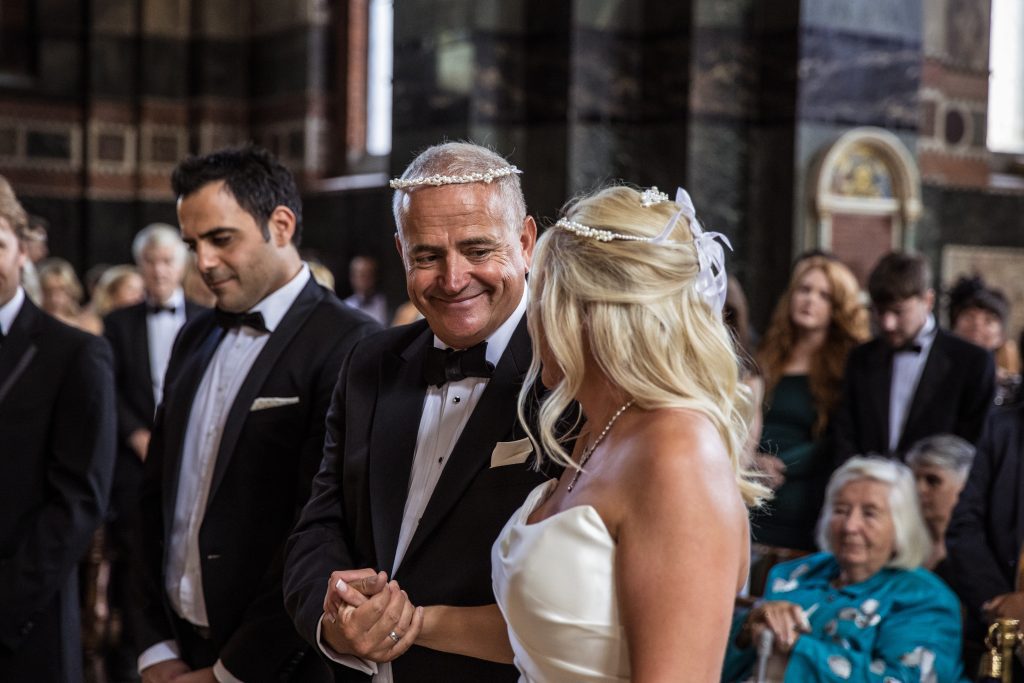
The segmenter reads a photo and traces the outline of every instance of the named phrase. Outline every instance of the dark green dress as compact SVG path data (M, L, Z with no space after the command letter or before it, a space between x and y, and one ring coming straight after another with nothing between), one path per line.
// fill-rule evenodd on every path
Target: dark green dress
M755 515L752 521L752 533L756 542L774 546L803 550L815 550L814 529L820 512L825 484L829 475L822 452L823 441L814 438L813 429L817 415L807 375L786 375L780 379L768 403L769 407L764 417L760 451L779 457L786 466L785 482L776 492L766 511Z

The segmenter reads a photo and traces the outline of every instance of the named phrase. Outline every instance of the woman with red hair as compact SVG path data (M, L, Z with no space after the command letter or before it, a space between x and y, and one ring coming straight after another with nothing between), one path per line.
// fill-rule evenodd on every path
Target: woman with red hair
M755 515L752 533L761 553L767 563L764 572L777 561L815 550L814 529L825 485L831 472L826 436L829 420L840 399L842 377L848 353L869 336L868 315L859 298L859 287L852 272L834 257L815 255L797 261L786 292L778 303L756 358L765 381L765 409L760 449L757 459L776 495L764 514Z

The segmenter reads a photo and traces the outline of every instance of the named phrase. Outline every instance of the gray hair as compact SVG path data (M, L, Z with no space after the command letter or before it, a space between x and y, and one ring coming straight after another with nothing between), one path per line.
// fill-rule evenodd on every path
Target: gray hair
M176 260L183 266L187 256L187 248L180 235L178 230L166 223L152 223L141 230L133 240L131 249L134 261L140 265L145 251L151 247L156 246L160 247L168 246L174 249Z
M906 569L916 569L926 560L932 548L932 540L919 507L914 477L910 469L897 461L877 456L858 456L848 460L833 473L826 490L825 501L817 527L817 539L820 549L833 553L829 536L829 530L835 496L844 488L855 481L872 480L889 485L889 503L894 529L895 554L885 566Z
M927 465L941 468L952 472L959 478L961 482L965 480L973 463L976 451L975 447L963 438L950 434L940 434L924 438L914 443L904 459L909 466Z
M401 175L401 179L407 179L435 175L465 175L473 173L483 173L489 170L508 167L509 163L505 158L490 149L469 142L450 142L430 147L416 156ZM495 189L491 194L491 205L499 215L503 215L509 234L517 235L521 233L526 215L526 205L518 175L514 173L493 180L489 185ZM421 188L395 189L393 196L392 206L395 223L401 239L404 214L403 195Z

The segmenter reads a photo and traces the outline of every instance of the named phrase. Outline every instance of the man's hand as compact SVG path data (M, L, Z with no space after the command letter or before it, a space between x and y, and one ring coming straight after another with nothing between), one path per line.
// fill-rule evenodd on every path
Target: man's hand
M179 677L190 672L188 665L180 659L170 659L152 665L142 670L141 673L142 683L169 683Z
M129 436L129 443L132 449L140 461L145 461L151 436L151 432L143 427L132 432Z
M173 679L172 683L218 683L211 666L186 673Z
M1020 620L1024 620L1024 592L1012 592L997 596L982 605L982 611L988 620L994 620L1000 618L1010 618Z
M379 663L393 660L405 652L416 641L423 623L423 608L413 606L405 592L401 590L397 582L392 581L370 598L363 597L363 603L357 607L350 604L343 604L334 623L325 618L322 623L321 636L326 645L338 653L358 656L363 659ZM354 589L350 588L345 593L355 593Z
M378 572L369 568L363 569L339 571L332 572L329 578L323 606L326 621L334 623L340 610L346 605L357 607L361 606L368 598L381 592L387 585L387 575L384 571Z
M774 650L782 654L788 654L801 634L811 631L805 614L801 607L788 601L769 601L763 603L751 611L747 619L751 644L757 644L760 640L763 632L768 629L774 633Z

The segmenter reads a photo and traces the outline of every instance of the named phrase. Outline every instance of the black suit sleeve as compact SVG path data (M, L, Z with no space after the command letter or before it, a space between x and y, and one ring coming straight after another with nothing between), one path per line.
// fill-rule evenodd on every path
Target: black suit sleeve
M4 606L0 621L0 641L13 648L32 630L34 617L68 580L88 546L94 531L103 520L108 502L115 458L115 427L112 359L109 344L102 338L89 336L77 348L64 376L58 379L60 386L48 431L51 446L46 451L47 462L46 475L50 494L43 504L26 515L15 552L0 563L0 603Z
M345 438L345 410L349 383L353 368L353 354L349 354L335 387L326 422L326 433L319 470L313 481L311 495L287 543L284 582L285 606L301 636L315 648L319 647L316 636L329 576L332 571L355 568L353 555L349 548L343 515L344 505L342 483L342 469Z
M292 623L282 606L282 588L285 550L283 544L261 582L262 588L245 613L241 623L221 650L220 657L227 670L237 678L247 681L265 679L268 671L276 671L279 677L286 678L287 669L294 666L305 650L305 643L297 637ZM293 483L297 504L295 515L296 521L310 495L311 483L323 456L328 408L344 359L359 339L379 329L376 323L367 323L351 331L333 347L317 378L314 392L315 408L300 450L300 465L297 478Z
M998 495L998 482L1006 457L1017 458L1020 454L1015 452L1019 438L1018 432L999 425L999 415L993 413L977 446L977 453L967 482L961 493L946 533L950 575L967 612L969 620L981 620L980 606L993 597L1013 590L1012 580L1000 569L1001 563L994 550L989 531L993 505L1009 505L1015 510L1014 502ZM1015 529L1007 528L1005 534L1013 534ZM1012 418L1017 419L1017 411L1013 412Z
M149 418L139 414L137 409L126 397L125 387L128 381L129 371L127 364L129 355L127 349L130 341L124 320L108 316L104 320L104 334L111 346L113 352L114 372L116 392L117 418L117 433L119 442L127 448L131 448L129 438L131 434L140 429L149 429Z

